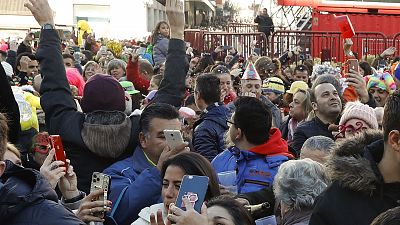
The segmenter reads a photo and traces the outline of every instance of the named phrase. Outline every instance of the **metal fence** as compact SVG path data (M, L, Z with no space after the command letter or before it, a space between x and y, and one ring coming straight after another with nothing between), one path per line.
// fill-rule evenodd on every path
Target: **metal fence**
M267 38L264 33L259 32L249 33L228 33L222 32L216 33L208 32L203 35L204 44L203 47L203 52L212 52L216 47L221 46L230 46L234 48L239 50L243 55L246 58L251 55L255 49L259 54L264 55L268 55L268 43Z
M269 55L277 57L286 51L292 49L296 46L302 46L304 57L317 57L325 60L340 61L344 61L343 43L343 39L340 32L302 31L278 30L271 35L271 44L270 49L271 51ZM388 38L383 33L377 32L359 32L352 38L353 42L352 51L357 54L359 58L364 57L370 54L372 55L379 54L384 50L385 50L390 42Z
M229 33L253 33L258 31L257 24L239 23L229 23L225 31Z
M206 31L205 30L195 29L186 29L184 32L184 37L186 42L189 42L192 48L200 52L202 52L203 48L203 43L204 43L203 39L203 35Z
M394 35L392 41L392 45L390 45L395 47L397 51L396 52L397 55L400 55L400 33L398 33Z

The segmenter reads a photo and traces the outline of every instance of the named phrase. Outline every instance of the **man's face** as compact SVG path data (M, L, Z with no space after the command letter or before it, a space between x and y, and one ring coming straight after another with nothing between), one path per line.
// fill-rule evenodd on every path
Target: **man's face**
M74 65L74 60L73 60L70 58L65 58L63 59L65 67L66 68L72 68Z
M265 9L263 9L262 12L263 15L267 15L268 11Z
M39 65L37 60L31 60L28 64L27 75L30 76L34 77L35 76L39 74Z
M376 101L378 107L384 107L387 99L389 95L389 93L385 90L383 90L377 87L373 87L369 89L369 94L370 92Z
M315 92L316 102L314 106L313 104L314 109L318 114L331 117L331 116L335 116L337 117L340 113L342 109L341 99L340 98L339 94L333 85L329 83L324 83L317 86L316 85Z
M260 80L241 80L241 84L242 90L241 88L242 93L251 93L257 96L256 97L256 98L260 99L262 92L262 81Z
M308 78L308 72L306 70L300 71L301 70L296 70L293 78L294 81L305 81L303 82L308 83L309 76Z
M142 136L144 136L140 141L143 149L150 159L156 159L158 160L163 150L167 145L167 143L163 131L166 130L181 130L181 124L178 118L170 120L167 119L155 118L150 121L149 129L147 133ZM158 162L153 162L156 163Z
M232 55L227 55L225 58L225 63L228 64L232 61L233 57Z

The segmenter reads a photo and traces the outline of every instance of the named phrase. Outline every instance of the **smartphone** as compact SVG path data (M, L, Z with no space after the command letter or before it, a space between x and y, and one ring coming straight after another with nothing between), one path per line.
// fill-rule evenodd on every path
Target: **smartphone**
M348 67L348 71L346 72L350 72L350 69L355 71L358 72L359 70L359 61L356 59L348 59L347 62Z
M186 210L186 209L183 202L183 198L189 198L190 203L191 203L196 211L200 213L203 202L208 188L209 178L205 176L185 175L184 175L175 204L178 207L184 210Z
M68 168L68 164L66 160L66 155L63 146L62 141L60 135L50 135L49 138L49 140L51 147L55 149L55 160L58 161L63 161L64 163L64 167Z
M98 197L99 198L92 199L92 201L99 201L99 200L104 202L108 199L109 191L110 191L111 177L108 175L99 172L95 172L92 174L92 178L90 191L91 193L97 190L103 190L103 195ZM93 214L97 217L103 218L104 216L104 212L97 212Z
M168 146L173 149L180 145L184 143L184 141L181 132L178 130L164 130L164 135L166 139Z

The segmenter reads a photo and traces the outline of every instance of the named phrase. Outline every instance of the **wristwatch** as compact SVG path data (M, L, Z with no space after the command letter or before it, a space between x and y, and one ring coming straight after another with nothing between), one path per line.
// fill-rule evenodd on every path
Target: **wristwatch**
M42 28L44 30L54 30L55 29L54 25L47 23L43 25Z

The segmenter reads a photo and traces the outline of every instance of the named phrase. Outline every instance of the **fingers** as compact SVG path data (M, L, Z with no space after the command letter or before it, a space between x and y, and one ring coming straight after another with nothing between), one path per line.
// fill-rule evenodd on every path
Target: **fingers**
M96 190L90 193L85 199L86 199L86 198L90 200L88 201L93 201L91 200L96 199L104 194L104 191L101 189L97 190Z
M51 161L52 163L54 157L55 151L54 149L51 149L43 164L43 166L47 166L47 165L51 164Z
M191 204L188 198L184 198L182 199L186 209L186 211L193 210L194 208L192 204L192 202Z
M201 209L201 215L205 215L206 217L207 213L207 205L206 207L205 203L203 203Z
M150 224L153 225L157 225L157 224L154 213L151 213L150 218Z
M163 219L162 211L160 210L158 210L157 213L157 224L159 225L163 225L164 224Z

